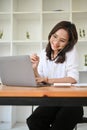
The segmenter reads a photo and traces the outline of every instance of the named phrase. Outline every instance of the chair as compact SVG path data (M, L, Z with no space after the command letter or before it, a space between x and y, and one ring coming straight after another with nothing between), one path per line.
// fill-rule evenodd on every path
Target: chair
M87 123L87 117L83 117L81 121L79 122L78 123L78 124ZM75 130L79 129L78 128L76 124Z
M79 72L79 82L82 83L86 83L87 85L87 77L86 79L87 75L87 72L85 71L86 72L80 71ZM75 126L75 130L79 129L78 128L77 124L78 125L79 124L87 123L87 117L84 116L86 115L84 115L81 121L77 123L76 127ZM83 107L84 111L85 113L85 107ZM87 112L87 108L86 106L86 110Z

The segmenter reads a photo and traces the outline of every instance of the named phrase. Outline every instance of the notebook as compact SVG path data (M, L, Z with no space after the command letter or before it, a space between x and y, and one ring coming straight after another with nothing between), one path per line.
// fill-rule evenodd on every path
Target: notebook
M14 86L37 86L37 84L35 80L34 71L33 73L32 63L31 63L29 55L22 55L20 56L8 56L0 57L0 74L1 82L3 85Z

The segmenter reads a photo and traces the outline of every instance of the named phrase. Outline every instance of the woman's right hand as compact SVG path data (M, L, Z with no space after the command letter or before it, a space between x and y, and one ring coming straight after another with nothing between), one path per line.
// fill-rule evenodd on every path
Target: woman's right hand
M36 55L38 54L32 54L30 57L32 64L34 70L37 69L39 62L39 56Z

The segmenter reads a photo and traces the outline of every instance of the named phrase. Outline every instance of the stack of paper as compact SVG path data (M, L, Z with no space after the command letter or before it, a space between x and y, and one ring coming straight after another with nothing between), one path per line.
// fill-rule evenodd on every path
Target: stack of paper
M69 83L55 83L52 85L57 86L71 86L73 84Z

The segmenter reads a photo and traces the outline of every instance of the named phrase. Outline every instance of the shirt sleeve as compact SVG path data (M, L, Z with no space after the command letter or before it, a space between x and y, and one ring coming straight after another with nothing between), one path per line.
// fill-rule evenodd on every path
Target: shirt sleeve
M79 65L79 59L76 47L74 47L71 51L66 54L66 67L67 77L71 77L74 78L78 83L79 77L79 73L78 69Z

